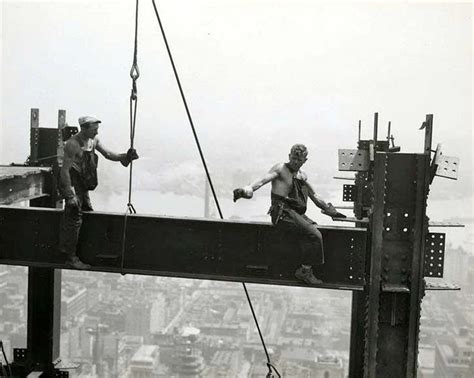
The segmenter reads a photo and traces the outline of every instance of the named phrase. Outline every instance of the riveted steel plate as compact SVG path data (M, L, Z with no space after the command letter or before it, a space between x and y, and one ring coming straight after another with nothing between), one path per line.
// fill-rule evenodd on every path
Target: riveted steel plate
M439 278L443 277L444 260L445 248L445 233L428 233L425 242L424 270L424 277L437 277Z
M63 141L67 141L69 138L78 133L78 128L74 126L67 126L62 129L62 137Z
M385 211L384 220L384 228L383 235L384 239L389 240L398 240L403 241L410 240L413 234L413 215L411 209L398 208L394 207L387 207Z
M357 189L356 185L348 184L344 184L343 187L343 201L347 201L345 202L351 201L355 201L357 198Z
M340 171L367 171L369 167L369 153L367 150L343 149L339 149L338 152L339 162L338 166Z
M21 363L26 361L27 357L27 349L25 348L14 348L13 351L13 359L15 363Z
M458 176L459 162L459 158L443 155L442 154L438 156L436 164L437 166L436 175L442 177L457 180Z

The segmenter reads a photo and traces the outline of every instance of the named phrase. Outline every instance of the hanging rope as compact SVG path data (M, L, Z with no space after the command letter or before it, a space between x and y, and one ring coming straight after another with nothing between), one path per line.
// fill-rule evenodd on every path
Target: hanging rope
M132 80L132 87L129 101L130 127L130 149L134 149L134 141L136 124L137 106L138 99L137 94L137 85L136 83L140 75L138 64L138 20L139 0L136 0L135 25L134 50L132 66L130 70L130 76ZM132 198L133 160L130 160L129 170L128 197L127 208L124 215L124 219L121 250L121 274L123 275L126 236L128 215L131 214L136 214L136 210L132 203Z
M152 0L152 2L157 20L159 25L168 54L173 70L181 96L192 131L207 178L209 185L211 189L216 206L219 213L220 219L224 219L219 202L212 181L204 156L194 124L184 93L172 55L160 17L156 5L155 0ZM273 377L272 368L279 377L281 377L278 371L271 362L259 325L247 288L245 282L241 282L245 291L249 306L251 310L255 324L257 328L260 338L267 360L267 365L268 369L267 378Z
M140 75L137 58L138 54L138 20L139 0L136 0L135 27L134 50L133 61L132 66L130 72L130 76L132 80L132 87L130 97L130 149L134 149L134 142L136 122L137 106L138 99L137 94L137 87L136 83ZM128 199L127 207L131 214L136 212L131 201L132 187L133 160L130 161L129 176Z

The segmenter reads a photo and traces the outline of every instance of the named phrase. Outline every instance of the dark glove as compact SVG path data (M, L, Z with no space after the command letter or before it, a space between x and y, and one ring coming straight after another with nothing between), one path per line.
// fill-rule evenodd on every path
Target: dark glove
M123 166L126 167L134 160L138 159L139 157L135 149L131 148L129 148L129 149L125 155L120 161Z
M324 210L321 211L322 213L331 217L332 218L346 218L346 215L343 214L337 211L335 207L330 203L328 203L328 208Z
M253 192L250 192L250 194L247 188L247 190L244 188L238 188L233 191L233 200L235 203L238 199L243 198L249 199L252 198L253 194Z

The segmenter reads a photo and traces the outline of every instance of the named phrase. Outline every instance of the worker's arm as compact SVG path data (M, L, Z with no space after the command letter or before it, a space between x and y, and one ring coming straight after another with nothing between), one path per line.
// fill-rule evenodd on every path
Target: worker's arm
M282 163L277 164L270 169L270 171L260 178L256 180L247 186L243 188L238 188L234 190L234 203L240 198L244 198L249 199L253 197L253 192L257 190L266 184L276 179L280 174L282 167Z
M336 209L330 202L326 203L321 197L316 194L313 188L306 178L306 186L307 186L309 190L309 194L308 194L313 203L323 211L320 211L324 214L329 216L333 218L343 218L347 217L343 214L337 211Z
M112 151L105 147L103 143L96 137L95 142L95 146L98 151L107 159L113 161L121 161L122 165L127 166L132 161L138 159L138 156L136 150L131 148L125 153L116 153Z
M66 200L66 205L74 206L78 206L78 202L75 193L74 189L71 184L70 171L73 161L74 157L79 153L80 147L76 140L72 139L65 144L64 151L63 163L60 172L60 183L62 190L64 196Z
M121 161L125 159L126 155L126 153L117 153L110 150L103 145L100 140L96 137L95 144L96 142L96 149L107 159L113 161Z

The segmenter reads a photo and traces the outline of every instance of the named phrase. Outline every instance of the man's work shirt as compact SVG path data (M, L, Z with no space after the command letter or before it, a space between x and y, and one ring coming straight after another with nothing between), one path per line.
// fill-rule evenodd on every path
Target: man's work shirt
M83 190L94 190L98 184L97 173L98 156L95 152L95 148L97 141L96 139L89 139L85 142L79 137L75 135L70 138L76 140L80 146L81 152L75 155L72 160L72 165L70 171L69 171L71 179L71 185L75 187L79 184Z

